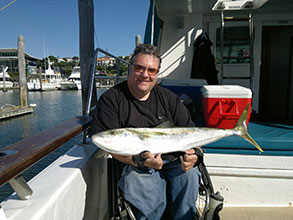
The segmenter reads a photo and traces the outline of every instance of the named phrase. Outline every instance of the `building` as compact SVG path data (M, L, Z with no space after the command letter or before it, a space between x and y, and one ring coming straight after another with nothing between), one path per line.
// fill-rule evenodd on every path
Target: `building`
M96 65L102 65L109 66L113 66L116 61L114 58L108 57L99 57L101 58L97 58L96 63L97 61Z
M8 68L7 72L18 72L18 49L16 48L0 48L0 65L7 66ZM29 73L35 73L36 71L36 63L39 59L39 61L43 60L40 58L34 57L25 52L25 57L27 69L28 74Z

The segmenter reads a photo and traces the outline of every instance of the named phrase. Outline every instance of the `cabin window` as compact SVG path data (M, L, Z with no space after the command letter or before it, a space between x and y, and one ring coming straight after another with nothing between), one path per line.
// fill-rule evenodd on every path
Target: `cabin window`
M223 63L229 64L238 63L250 63L250 48L249 27L225 27L224 30L224 37L223 58ZM216 39L216 63L220 64L221 54L221 28L217 28Z

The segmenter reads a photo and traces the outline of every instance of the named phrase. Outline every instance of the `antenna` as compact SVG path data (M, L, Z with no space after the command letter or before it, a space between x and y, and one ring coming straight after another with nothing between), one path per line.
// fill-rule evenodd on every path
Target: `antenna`
M8 7L16 1L17 0L13 0L13 1L9 3L5 6L1 8L0 7L0 12Z

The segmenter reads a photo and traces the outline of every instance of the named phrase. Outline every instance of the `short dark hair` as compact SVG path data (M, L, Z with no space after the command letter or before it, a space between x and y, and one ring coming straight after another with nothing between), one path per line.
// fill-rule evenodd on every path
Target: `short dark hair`
M160 67L161 61L161 57L160 57L158 49L154 45L150 44L139 44L135 49L133 55L131 57L130 62L133 63L133 62L138 55L141 54L147 54L155 57L159 59L159 69Z

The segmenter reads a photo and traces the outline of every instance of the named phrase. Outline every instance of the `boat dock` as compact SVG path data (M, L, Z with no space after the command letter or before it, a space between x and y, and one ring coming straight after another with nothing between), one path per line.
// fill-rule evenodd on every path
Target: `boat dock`
M18 39L18 62L19 82L19 106L12 105L10 104L6 104L0 108L0 120L22 115L34 112L34 108L37 106L34 104L28 105L27 91L26 78L26 66L25 62L24 45L24 39L22 35L20 35ZM3 91L4 93L6 89L4 86ZM4 74L4 70L3 68L3 72Z
M22 107L23 106L6 105L6 106L1 107L0 112L0 120L22 115L27 114L34 112L35 106L31 105L30 106L26 106Z

